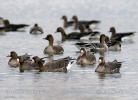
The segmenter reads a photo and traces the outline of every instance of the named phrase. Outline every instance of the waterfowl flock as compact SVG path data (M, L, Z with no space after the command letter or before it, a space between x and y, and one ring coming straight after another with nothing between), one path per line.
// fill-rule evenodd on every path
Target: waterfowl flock
M91 25L96 26L102 22L98 20L89 20L91 21L83 20L79 20L77 16L75 15L73 16L71 21L68 21L67 16L64 15L60 18L63 19L63 27L57 27L57 29L52 30L56 30L56 34L61 33L61 40L59 41L69 41L67 40L74 41L75 39L76 43L72 45L79 49L80 55L77 56L79 57L73 58L69 55L66 57L61 57L58 59L53 60L49 61L45 60L49 57L40 58L39 56L35 55L30 55L26 54L22 55L19 56L16 52L17 51L11 51L9 55L6 57L10 57L10 58L7 64L11 67L18 68L20 72L35 70L41 72L69 72L67 71L71 69L72 66L75 61L78 65L87 67L88 65L91 66L97 64L97 61L95 53L99 53L100 55L98 62L97 69L96 67L95 72L101 73L105 73L110 74L119 73L122 65L122 61L117 61L115 57L114 59L116 60L112 61L106 62L105 57L106 59L106 53L104 52L113 51L121 51L122 43L124 37L130 37L134 36L136 32L132 32L116 33L116 31L115 27L111 27L109 31L110 33L111 31L111 34L108 38L107 34L103 34L103 33L98 31L94 31L94 27L91 27ZM55 45L54 42L54 38L52 34L46 34L45 38L42 39L47 40L48 44L46 47L41 47L45 50L41 52L45 55L56 55L63 54L64 52L64 48L60 45ZM14 32L21 30L22 28L26 28L30 25L26 24L11 24L9 20L7 19L0 18L0 25L1 23L0 32L1 34L7 32L16 31ZM39 34L39 35L45 33L42 27L39 26L36 22L32 28L31 26L29 33L35 35ZM71 33L66 33L65 30L69 27L74 27ZM87 40L86 42L81 42L82 39ZM97 40L97 42L93 42L92 40Z

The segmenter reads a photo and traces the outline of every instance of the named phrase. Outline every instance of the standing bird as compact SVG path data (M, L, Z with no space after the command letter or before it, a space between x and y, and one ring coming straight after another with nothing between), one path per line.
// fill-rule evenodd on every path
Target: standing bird
M110 40L117 41L121 42L124 37L130 37L131 39L132 35L133 37L135 32L128 32L120 33L116 33L116 31L114 27L111 27L109 32L111 32L111 35Z
M60 45L53 45L54 41L54 39L52 35L50 34L49 34L44 38L42 39L47 40L49 41L49 45L45 48L43 53L46 54L61 54L65 51L64 50Z
M85 48L82 48L80 51L80 56L78 56L77 60L77 64L84 65L95 64L96 62L96 58L94 54L92 53L90 53L86 52Z
M105 62L105 61L104 57L99 57L99 61L98 62L99 64L95 70L95 72L104 73L112 74L117 73L121 72L120 71L121 65L122 67L122 62L117 62L119 61L115 60L111 62Z
M74 22L75 21L68 21L67 16L63 15L61 19L63 19L63 27L66 28L70 26L73 26Z
M31 34L40 34L44 33L42 28L38 26L37 22L35 25L34 23L34 27L31 28L30 31Z

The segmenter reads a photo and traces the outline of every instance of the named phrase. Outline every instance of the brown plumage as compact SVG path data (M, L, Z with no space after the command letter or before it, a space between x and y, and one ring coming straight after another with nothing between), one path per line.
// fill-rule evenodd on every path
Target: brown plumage
M33 25L35 26L31 28L30 31L31 34L40 34L44 33L42 28L41 28L37 23Z
M44 54L61 54L65 51L64 50L60 45L53 45L54 41L54 39L52 35L50 34L49 34L44 38L42 39L47 40L49 41L49 45L44 49Z
M115 27L111 27L109 31L110 33L111 31L111 35L110 39L114 41L118 41L121 42L123 37L126 37L133 36L135 32L128 32L120 33L116 33L116 31Z
M73 25L74 21L68 21L67 16L63 15L61 19L63 19L63 27L66 28Z
M29 56L27 53L23 55L18 56L18 55L15 51L11 51L9 55L6 57L11 57L8 62L8 64L12 67L16 67L14 68L19 67L20 63L16 60L19 59L20 56L21 58L26 60L26 59L30 58L30 54Z
M80 55L77 59L77 64L85 65L90 64L95 64L96 62L96 58L94 54L86 52L86 51L83 47L80 51Z
M39 68L38 69L38 64L37 63L31 64L31 61L29 55L28 57L20 56L19 56L17 60L18 63L20 64L19 67L20 72L24 72L24 70L30 71L31 70L38 70Z
M120 67L121 69L122 62L117 62L119 61L115 60L111 62L105 62L105 61L104 57L99 57L99 61L98 62L99 64L95 70L95 72L104 73L110 73L108 74L119 73L120 71Z
M72 65L74 61L70 61L73 60L69 57L63 58L56 60L50 61L52 62L48 62L45 64L43 64L41 59L37 56L35 56L31 59L33 59L32 62L32 63L36 62L34 63L38 63L39 69L40 72L44 71L49 72L67 72L67 70L69 70Z
M84 25L82 26L87 25L95 24L95 25L100 23L101 22L96 20L88 21L82 20L78 20L78 18L75 14L72 18L74 21L74 29L78 29L80 25Z
M8 62L8 64L12 67L19 67L19 63L17 62L18 56L16 52L15 51L11 51L9 55L6 57L11 57Z

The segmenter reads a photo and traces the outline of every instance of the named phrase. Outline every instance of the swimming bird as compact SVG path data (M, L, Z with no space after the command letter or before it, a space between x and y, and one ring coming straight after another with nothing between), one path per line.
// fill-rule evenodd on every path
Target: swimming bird
M74 22L74 29L79 29L77 28L81 25L89 25L93 24L97 26L100 22L101 21L95 20L88 21L82 20L78 20L78 18L75 14L72 18Z
M7 32L12 31L24 31L24 28L28 27L30 25L24 24L12 24L8 21L10 20L5 19L3 22L4 23L4 27L6 27L6 30Z
M100 36L100 40L99 38L100 43L75 43L75 46L80 50L82 49L80 48L84 48L87 50L85 51L98 52L104 52L108 51L108 47L105 41L106 37L104 34L101 34Z
M111 27L109 32L111 32L111 36L110 39L112 40L121 42L122 40L122 38L127 37L131 37L135 35L133 34L137 32L128 32L120 33L116 33L116 31L114 27Z
M63 15L61 19L63 19L63 27L66 28L73 25L74 23L74 21L68 21L67 16L65 15Z
M17 60L17 63L19 63L19 68L20 72L28 71L33 70L39 70L39 68L38 63L33 63L32 65L32 59L31 61L30 56L26 57L22 56L19 56ZM43 57L45 58L39 58L41 59L43 64L45 63L45 60L42 60L47 57Z
M49 41L49 45L45 48L43 53L46 54L61 54L65 51L64 50L60 45L54 45L54 39L52 35L50 34L49 34L44 38L42 39L47 40Z
M66 33L62 27L58 27L56 32L60 32L62 37L62 41L69 40L69 39L72 40L70 39L77 40L85 38L86 40L86 38L89 39L90 35L90 33L83 34L82 32L80 35L80 32L73 32L66 34Z
M30 31L31 34L40 34L44 33L42 28L41 28L37 23L33 25L35 26L31 28Z
M21 57L24 59L26 59L30 57L31 56L27 54L27 53L23 55L18 56L18 55L15 51L11 51L9 55L6 57L11 57L8 62L8 64L12 67L16 67L14 68L19 67L19 63L17 61L18 58Z
M92 29L86 29L84 26L80 25L79 27L80 33L85 33L89 34L87 33L91 34L89 38L90 39L99 39L101 34L99 33L101 32L96 31L92 31Z
M87 52L85 49L86 48L82 48L81 47L80 54L77 59L77 64L84 65L88 65L97 63L96 62L96 58L94 54L92 53Z
M40 72L44 72L42 71L49 72L67 72L69 69L70 71L70 69L74 62L71 57L59 58L61 59L51 61L44 64L43 64L41 59L37 56L34 56L32 59L32 63L38 63L39 69Z
M104 57L99 57L99 61L98 62L99 64L95 70L95 72L104 73L112 74L117 73L121 72L120 71L121 65L122 67L122 62L117 62L119 61L115 60L111 62L105 62L105 61Z
M118 41L112 40L111 41L107 35L105 40L108 47L108 50L111 51L121 51L121 43Z

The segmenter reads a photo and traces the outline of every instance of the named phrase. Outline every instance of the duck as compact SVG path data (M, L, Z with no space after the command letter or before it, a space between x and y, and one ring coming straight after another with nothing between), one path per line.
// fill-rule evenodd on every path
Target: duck
M111 27L109 31L110 33L111 31L111 35L110 39L116 41L122 42L124 37L130 37L131 39L131 37L135 35L133 34L137 32L128 32L120 33L116 33L116 31L115 27Z
M120 73L120 69L122 65L122 62L117 62L119 61L115 60L111 62L105 62L105 58L103 57L99 57L98 63L99 63L96 69L95 68L95 72L102 73L112 74L116 73Z
M77 64L82 65L92 65L96 63L96 58L94 54L89 52L87 52L85 48L81 48L80 53L80 54L77 59Z
M90 33L83 34L82 32L80 35L80 32L73 32L66 34L66 33L62 27L58 27L56 32L60 32L61 33L62 39L61 38L62 41L69 40L74 40L87 39L90 37Z
M84 48L87 50L85 51L96 52L94 53L99 52L107 52L108 51L108 47L105 41L106 37L104 34L101 34L100 37L99 41L101 42L99 43L75 43L75 46L80 50L82 49L80 48Z
M118 41L110 40L108 36L107 35L105 41L108 47L108 50L111 51L121 51L121 43Z
M31 34L40 34L44 33L42 28L40 27L39 26L36 22L34 25L35 26L31 28L30 31Z
M53 54L51 55L56 54L63 54L64 50L63 47L62 47L59 45L53 45L54 41L54 39L52 35L50 34L49 34L44 38L42 39L47 40L49 41L49 45L44 49L43 53L46 54Z
M102 21L95 20L89 21L81 20L79 21L77 16L75 14L72 18L74 22L74 29L78 29L79 25L91 25L92 24L97 25Z
M67 16L65 15L63 15L61 19L63 19L63 27L66 28L70 26L73 26L74 22L75 21L68 21Z
M8 66L9 64L10 66L15 68L19 67L19 63L17 61L18 58L21 57L25 59L29 58L31 56L27 54L27 53L23 55L19 56L18 55L15 51L11 51L9 55L6 57L11 57L8 62Z
M66 72L70 70L74 62L74 60L70 57L61 58L56 60L53 60L49 62L43 64L42 61L38 56L34 56L32 59L32 65L34 63L38 63L39 68L39 72Z
M4 23L4 27L6 27L6 30L7 32L12 31L24 31L24 28L28 27L30 25L24 24L10 24L9 20L7 19L6 19L2 22Z

